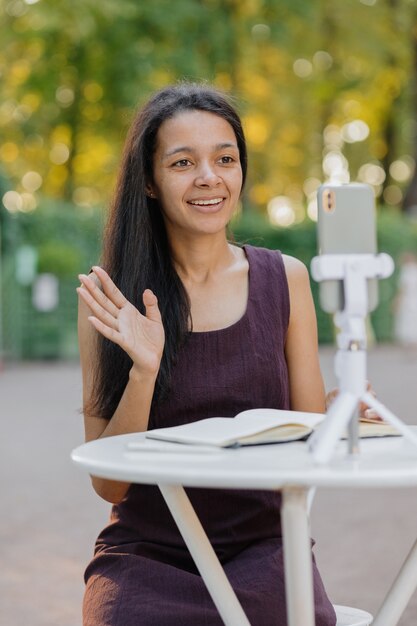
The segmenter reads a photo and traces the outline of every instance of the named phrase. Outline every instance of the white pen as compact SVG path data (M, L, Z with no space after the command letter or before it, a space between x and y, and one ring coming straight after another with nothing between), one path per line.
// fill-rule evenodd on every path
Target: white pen
M207 453L212 454L221 452L225 450L214 446L205 446L189 445L177 443L165 442L134 441L133 441L126 443L126 447L129 452L134 452L138 451L143 452L153 452L181 454L191 454L198 455L202 453Z

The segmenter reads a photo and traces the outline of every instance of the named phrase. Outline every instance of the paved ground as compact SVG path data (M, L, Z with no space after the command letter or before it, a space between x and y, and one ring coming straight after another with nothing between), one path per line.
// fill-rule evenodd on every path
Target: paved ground
M0 517L0 624L7 626L81 626L80 608L83 589L82 573L91 553L95 536L107 519L109 505L99 500L90 487L88 477L70 463L69 452L83 439L82 418L78 412L81 390L79 368L74 364L54 364L7 366L0 376L1 455L0 460L0 485L2 497L2 513ZM415 490L367 490L341 492L325 490L317 494L312 517L313 534L317 542L316 557L331 598L335 603L348 604L375 611L417 534L417 494ZM396 348L379 347L370 354L370 377L380 398L406 421L416 423L417 355L409 355ZM417 622L417 593L415 593L399 626L415 626ZM321 352L322 367L329 388L332 384L332 349Z

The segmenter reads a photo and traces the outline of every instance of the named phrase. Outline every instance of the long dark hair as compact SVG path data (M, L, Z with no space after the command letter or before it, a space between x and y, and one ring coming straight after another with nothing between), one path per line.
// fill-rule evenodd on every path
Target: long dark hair
M150 288L157 296L165 331L165 346L155 387L154 402L165 397L169 389L171 370L177 351L189 332L190 308L189 298L173 264L165 226L158 200L147 197L146 188L153 180L153 158L156 147L157 133L162 123L180 112L188 110L200 110L215 114L226 120L234 130L238 146L243 177L242 188L246 177L247 163L246 145L240 118L226 95L211 87L199 84L184 82L159 90L135 116L126 141L120 172L104 235L102 264L125 297L144 314L142 295L145 288ZM121 348L100 335L98 339L98 355L93 396L88 406L83 408L87 413L110 419L114 413L127 383L132 361Z

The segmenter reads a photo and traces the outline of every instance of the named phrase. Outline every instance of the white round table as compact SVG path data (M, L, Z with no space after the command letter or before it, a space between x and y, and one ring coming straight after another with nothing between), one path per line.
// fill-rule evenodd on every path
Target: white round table
M183 487L262 489L282 491L282 521L288 619L289 626L314 626L314 612L311 558L307 503L307 493L311 487L417 487L417 450L401 437L361 440L361 453L353 458L347 456L345 442L339 443L332 461L326 466L315 465L305 442L290 443L215 450L153 441L145 438L144 432L99 439L80 446L72 452L72 460L94 476L129 482L158 485L226 626L250 626L244 614L185 492ZM374 623L373 626L395 626L416 585L417 569L417 549L415 545Z

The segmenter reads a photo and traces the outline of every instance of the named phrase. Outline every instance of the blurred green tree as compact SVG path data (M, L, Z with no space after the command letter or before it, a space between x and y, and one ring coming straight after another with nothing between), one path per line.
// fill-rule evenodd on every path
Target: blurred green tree
M414 168L416 125L415 89L410 86L415 46L416 0L210 0L177 0L174 7L169 0L149 2L130 0L79 0L58 4L52 0L0 0L5 17L1 24L0 70L2 77L0 116L0 157L16 195L8 195L6 206L11 211L33 211L41 194L67 200L82 208L105 203L112 188L123 138L134 108L146 99L152 90L182 78L209 81L237 95L242 107L252 164L245 201L263 212L271 198L284 195L292 206L294 222L301 220L319 182L339 168L341 177L370 182L385 203L400 207Z

